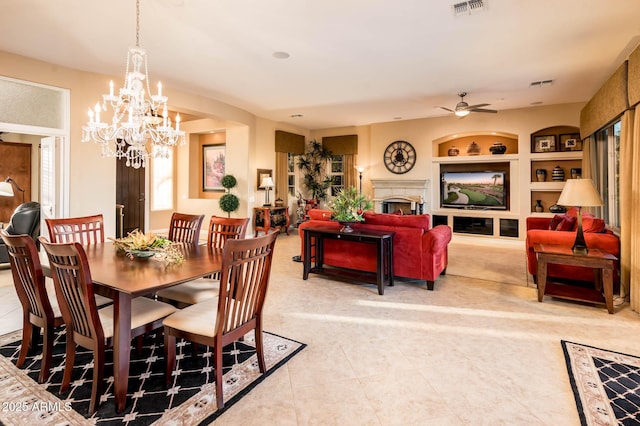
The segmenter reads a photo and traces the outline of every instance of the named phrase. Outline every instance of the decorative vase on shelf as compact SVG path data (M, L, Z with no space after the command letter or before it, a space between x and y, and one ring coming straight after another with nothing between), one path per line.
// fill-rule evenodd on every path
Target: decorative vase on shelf
M481 151L481 149L479 145L474 141L469 145L469 146L467 149L467 154L470 155L479 155Z
M571 179L577 179L581 178L582 170L581 168L571 168L570 171Z
M544 182L546 181L547 173L546 169L537 169L536 172L536 177L538 182Z
M490 152L494 155L500 154L504 154L506 152L507 148L507 147L500 142L495 142L489 149Z
M563 169L558 165L553 169L552 174L552 180L555 181L564 181L565 177L565 174Z
M452 145L450 149L448 151L448 156L458 156L459 154L459 149L453 145Z
M544 210L544 208L541 203L541 200L536 200L535 208L535 212L543 212Z
M566 208L563 206L559 205L556 203L549 207L549 211L553 213L564 213L566 212Z

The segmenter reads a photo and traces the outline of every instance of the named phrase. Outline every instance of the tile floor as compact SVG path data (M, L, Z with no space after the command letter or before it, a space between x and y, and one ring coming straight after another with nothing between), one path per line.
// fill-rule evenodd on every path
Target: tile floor
M264 321L266 330L307 343L308 347L254 389L215 422L220 425L561 425L580 425L568 378L560 340L567 340L640 356L640 316L623 303L612 316L603 308L546 298L544 303L538 303L535 289L526 285L504 284L449 274L436 282L435 292L413 282L399 282L379 297L375 285L361 285L327 280L313 274L307 282L302 280L302 264L290 261L299 251L299 238L295 233L278 238ZM7 271L0 271L0 334L21 328L20 308ZM469 246L452 243L451 250L469 250ZM522 250L506 246L504 250ZM475 250L473 259L483 250Z

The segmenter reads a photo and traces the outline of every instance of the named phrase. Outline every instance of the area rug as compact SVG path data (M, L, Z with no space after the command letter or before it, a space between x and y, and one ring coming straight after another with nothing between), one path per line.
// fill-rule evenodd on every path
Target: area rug
M56 334L51 375L46 383L37 384L41 360L41 349L28 358L22 368L15 367L19 352L21 332L16 332L0 337L0 422L5 425L142 425L194 425L210 423L252 389L307 345L264 331L264 352L267 371L263 376L258 368L253 331L248 333L245 338L224 348L223 361L223 388L225 407L217 411L213 362L213 355L209 347L200 345L194 359L191 342L179 341L177 351L177 368L181 373L168 388L163 385L165 364L161 340L152 335L145 336L143 348L140 354L132 347L126 411L116 414L113 392L113 379L112 350L107 350L105 370L106 381L99 409L92 417L87 417L92 381L92 353L78 347L70 391L64 394L58 394L63 374L65 343L65 333L63 328Z
M582 425L640 425L640 357L615 352L570 342L562 341L569 376Z

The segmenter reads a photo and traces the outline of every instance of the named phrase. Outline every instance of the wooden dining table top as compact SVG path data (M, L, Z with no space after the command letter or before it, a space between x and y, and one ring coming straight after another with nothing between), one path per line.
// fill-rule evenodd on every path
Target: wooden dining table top
M216 272L220 271L222 262L222 250L202 245L183 244L180 248L184 257L184 261L178 264L168 264L151 258L136 258L131 259L123 252L115 248L111 242L84 245L91 273L92 281L95 285L104 289L131 294L133 297L146 294ZM48 269L48 260L45 253L43 260L43 268Z

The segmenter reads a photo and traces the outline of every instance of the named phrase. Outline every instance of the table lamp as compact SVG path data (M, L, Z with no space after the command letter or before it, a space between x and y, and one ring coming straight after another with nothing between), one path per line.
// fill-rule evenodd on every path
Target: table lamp
M588 249L584 237L582 226L582 219L581 208L585 206L602 206L603 202L591 179L568 179L565 183L564 187L558 200L557 204L565 206L574 206L578 208L577 220L578 224L576 238L572 249L575 254L588 254Z
M0 196L13 197L14 193L13 187L15 187L18 191L22 192L22 202L24 204L25 190L20 187L12 178L8 177L2 182L0 182Z
M269 206L271 205L269 201L269 190L274 187L274 182L272 178L273 177L267 176L262 179L261 186L263 188L265 188L265 202L263 206Z

